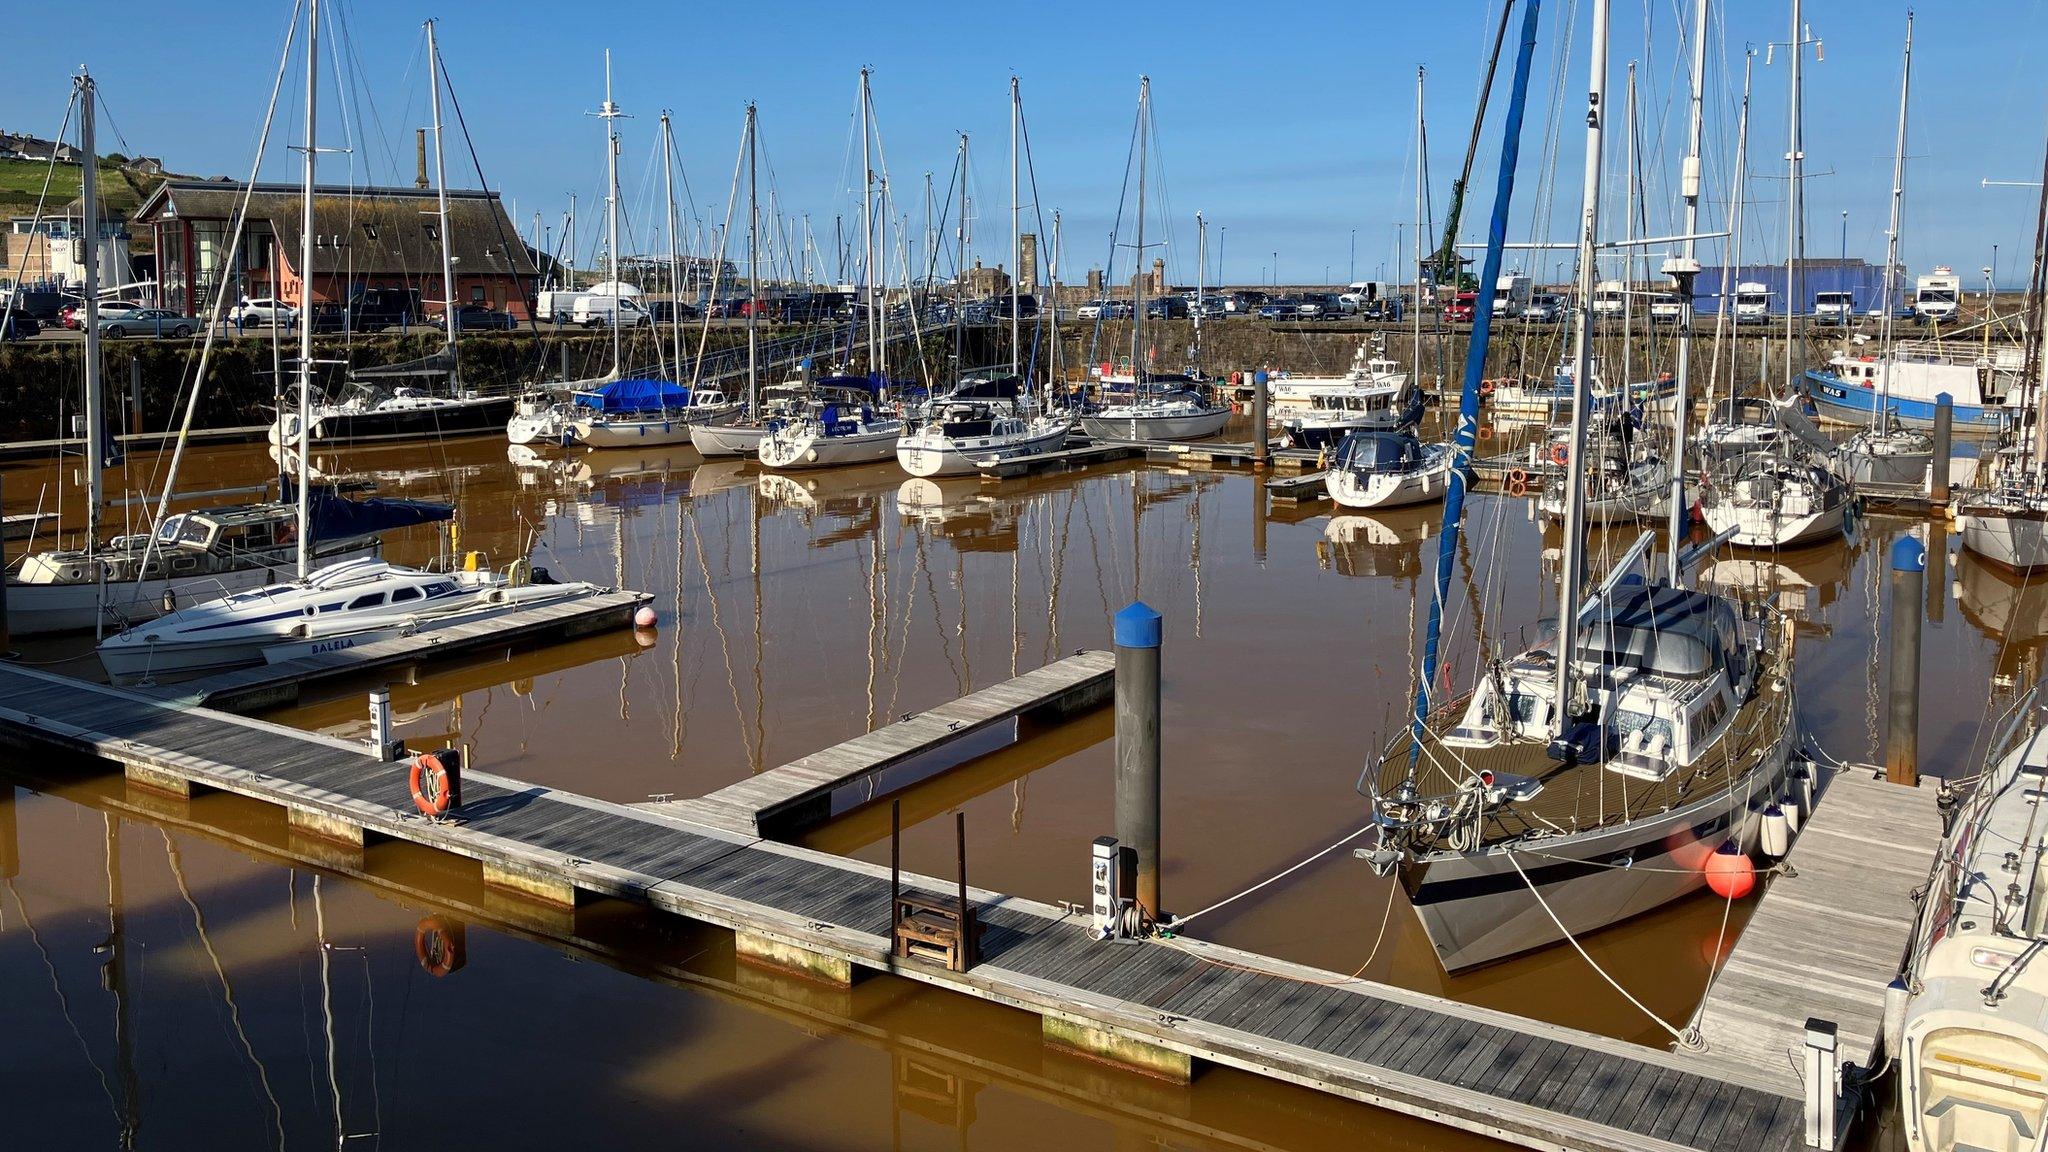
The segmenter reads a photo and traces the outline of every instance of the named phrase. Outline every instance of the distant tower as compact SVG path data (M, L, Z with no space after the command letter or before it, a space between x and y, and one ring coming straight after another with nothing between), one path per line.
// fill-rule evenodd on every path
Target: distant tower
M1101 297L1104 287L1104 271L1098 268L1091 268L1088 272L1086 277L1087 289L1091 296Z
M1161 296L1165 294L1166 288L1165 262L1163 257L1154 257L1150 285L1147 292L1154 296Z
M1035 293L1039 288L1038 273L1037 240L1035 234L1025 233L1019 239L1019 248L1020 260L1018 272L1020 291L1024 293Z

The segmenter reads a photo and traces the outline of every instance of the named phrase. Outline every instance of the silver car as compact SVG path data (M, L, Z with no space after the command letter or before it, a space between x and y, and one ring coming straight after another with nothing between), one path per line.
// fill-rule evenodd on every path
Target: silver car
M119 338L134 335L190 338L197 330L197 321L170 310L157 308L142 308L99 318L98 326L102 337Z

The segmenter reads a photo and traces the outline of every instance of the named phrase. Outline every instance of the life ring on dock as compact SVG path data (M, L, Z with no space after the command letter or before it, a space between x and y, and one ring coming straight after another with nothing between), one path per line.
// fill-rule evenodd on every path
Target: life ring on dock
M1490 395L1494 393L1496 389L1496 380L1491 378L1487 378L1480 381L1479 390L1482 395Z
M1511 474L1506 483L1505 490L1510 496L1519 497L1525 496L1528 491L1528 483L1526 477L1521 475Z
M1493 439L1494 435L1494 428L1489 424L1480 424L1477 429L1477 438L1482 441L1489 441Z
M451 924L436 916L429 916L419 921L415 930L415 953L418 963L431 977L443 978L460 969L465 963L465 933L460 923Z
M419 811L426 816L438 818L459 804L460 755L454 749L444 749L438 752L420 754L411 761L409 779L411 795Z
M1507 473L1507 482L1512 485L1517 483L1526 486L1529 480L1529 473L1521 467L1514 467Z
M1569 448L1565 445L1559 444L1552 447L1551 462L1560 468L1568 466L1569 461Z

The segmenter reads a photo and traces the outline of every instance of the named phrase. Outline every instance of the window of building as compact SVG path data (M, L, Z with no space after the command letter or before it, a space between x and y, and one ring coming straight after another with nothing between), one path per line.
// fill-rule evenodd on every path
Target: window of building
M487 303L487 296L486 289L481 285L473 285L470 290L470 301L474 304L482 305Z

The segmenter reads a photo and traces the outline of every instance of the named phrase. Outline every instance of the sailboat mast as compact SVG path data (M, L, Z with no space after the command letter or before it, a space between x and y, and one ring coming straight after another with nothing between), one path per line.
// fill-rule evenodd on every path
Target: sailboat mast
M1881 428L1889 408L1890 380L1893 370L1890 355L1893 344L1896 307L1893 294L1899 289L1897 273L1900 255L1900 234L1902 223L1914 15L1909 9L1904 46L1889 218L1888 222L1886 263L1883 275L1880 374L1877 405L1872 409L1872 429Z
M680 307L682 294L679 244L674 186L674 147L670 112L664 109L660 118L663 146L666 223L668 235L668 260L671 295L671 333L675 370L678 377L682 374L683 345Z
M1421 253L1425 207L1424 190L1427 164L1424 105L1426 70L1418 65L1416 73L1416 117L1417 161L1414 206L1414 289L1412 295L1413 321L1409 391L1412 396L1421 389L1421 356L1423 307L1420 295L1423 271Z
M1746 48L1743 93L1738 120L1737 142L1730 196L1729 257L1720 282L1721 303L1717 312L1716 335L1718 360L1720 340L1724 329L1733 330L1736 318L1730 311L1739 305L1743 217L1747 172L1747 154L1750 105L1755 51ZM1732 346L1729 351L1729 397L1732 409L1739 370ZM1708 382L1707 395L1711 399L1714 384L1711 378ZM1735 280L1731 289L1731 274Z
M614 300L611 328L612 360L612 375L617 376L622 368L622 329L620 313L623 303L619 264L619 234L620 190L618 168L621 143L613 121L623 115L612 97L612 70L609 49L605 52L606 94L599 116L605 121L607 138L607 272Z
M303 185L299 266L301 286L299 340L298 450L296 560L296 578L303 582L310 574L312 525L310 514L311 391L314 365L312 335L315 222L315 196L317 173L317 88L321 0L310 0L308 26L305 107L306 141L303 150Z
M1676 358L1672 447L1668 467L1670 473L1668 579L1673 588L1681 584L1680 543L1688 527L1690 514L1685 495L1685 445L1691 393L1690 384L1695 277L1699 269L1696 253L1702 174L1701 155L1709 0L1697 0L1694 7L1690 94L1688 104L1687 150L1682 167L1683 233L1674 271L1680 286L1680 327Z
M98 186L96 155L96 81L83 69L73 82L80 107L79 144L82 162L82 203L85 259L83 275L85 352L83 409L87 466L86 550L89 557L97 551L104 500L102 469L105 459L100 333L98 321L100 284Z
M1804 262L1803 202L1803 104L1802 61L1804 48L1802 0L1791 0L1791 58L1789 66L1789 114L1787 222L1787 338L1784 352L1785 390L1795 388L1798 355L1804 341L1802 273Z
M748 369L748 411L755 414L759 409L758 322L760 309L759 259L759 227L756 107L751 101L746 108L745 132L748 162L749 211L749 300L747 308Z
M1206 261L1206 222L1202 213L1198 211L1195 216L1197 231L1196 291L1192 322L1194 340L1195 370L1199 378L1203 370L1202 343L1202 332L1204 289L1204 276Z
M874 182L872 159L870 112L870 68L862 67L859 76L859 112L863 158L863 277L864 313L870 371L877 370L879 352L878 321L875 305L875 258L873 206Z
M1584 166L1582 219L1578 241L1578 307L1574 343L1573 399L1569 453L1565 465L1566 502L1557 633L1557 667L1553 695L1554 715L1560 733L1568 726L1574 685L1577 621L1581 608L1585 557L1584 518L1584 464L1589 411L1593 336L1590 303L1595 283L1607 79L1610 0L1595 0L1590 51L1591 57Z
M1064 377L1064 367L1058 325L1060 290L1059 265L1060 261L1062 225L1060 209L1055 208L1053 214L1051 243L1047 263L1048 301L1050 305L1048 316L1048 341L1052 362L1048 373L1047 408L1052 408L1055 397L1055 379Z
M1144 363L1141 357L1143 323L1145 312L1144 302L1145 254L1144 232L1149 128L1149 76L1141 76L1138 116L1138 172L1136 201L1137 233L1134 263L1131 356L1133 379L1133 395L1135 399L1145 379Z
M1011 122L1012 259L1010 281L1011 357L1010 374L1014 377L1019 374L1021 363L1021 306L1020 299L1022 267L1020 166L1020 139L1021 99L1019 78L1013 76L1010 82Z
M1636 280L1638 253L1634 245L1638 187L1636 178L1638 142L1637 68L1636 61L1629 61L1626 74L1624 182L1623 260L1624 264L1623 333L1620 367L1620 379L1624 387L1633 380L1633 322L1637 288Z
M442 120L442 72L436 37L437 20L429 19L426 23L435 152L437 212L444 300L445 345L451 364L449 381L451 392L459 387L458 327L456 312L458 301L452 254L452 234L449 229L447 185Z

